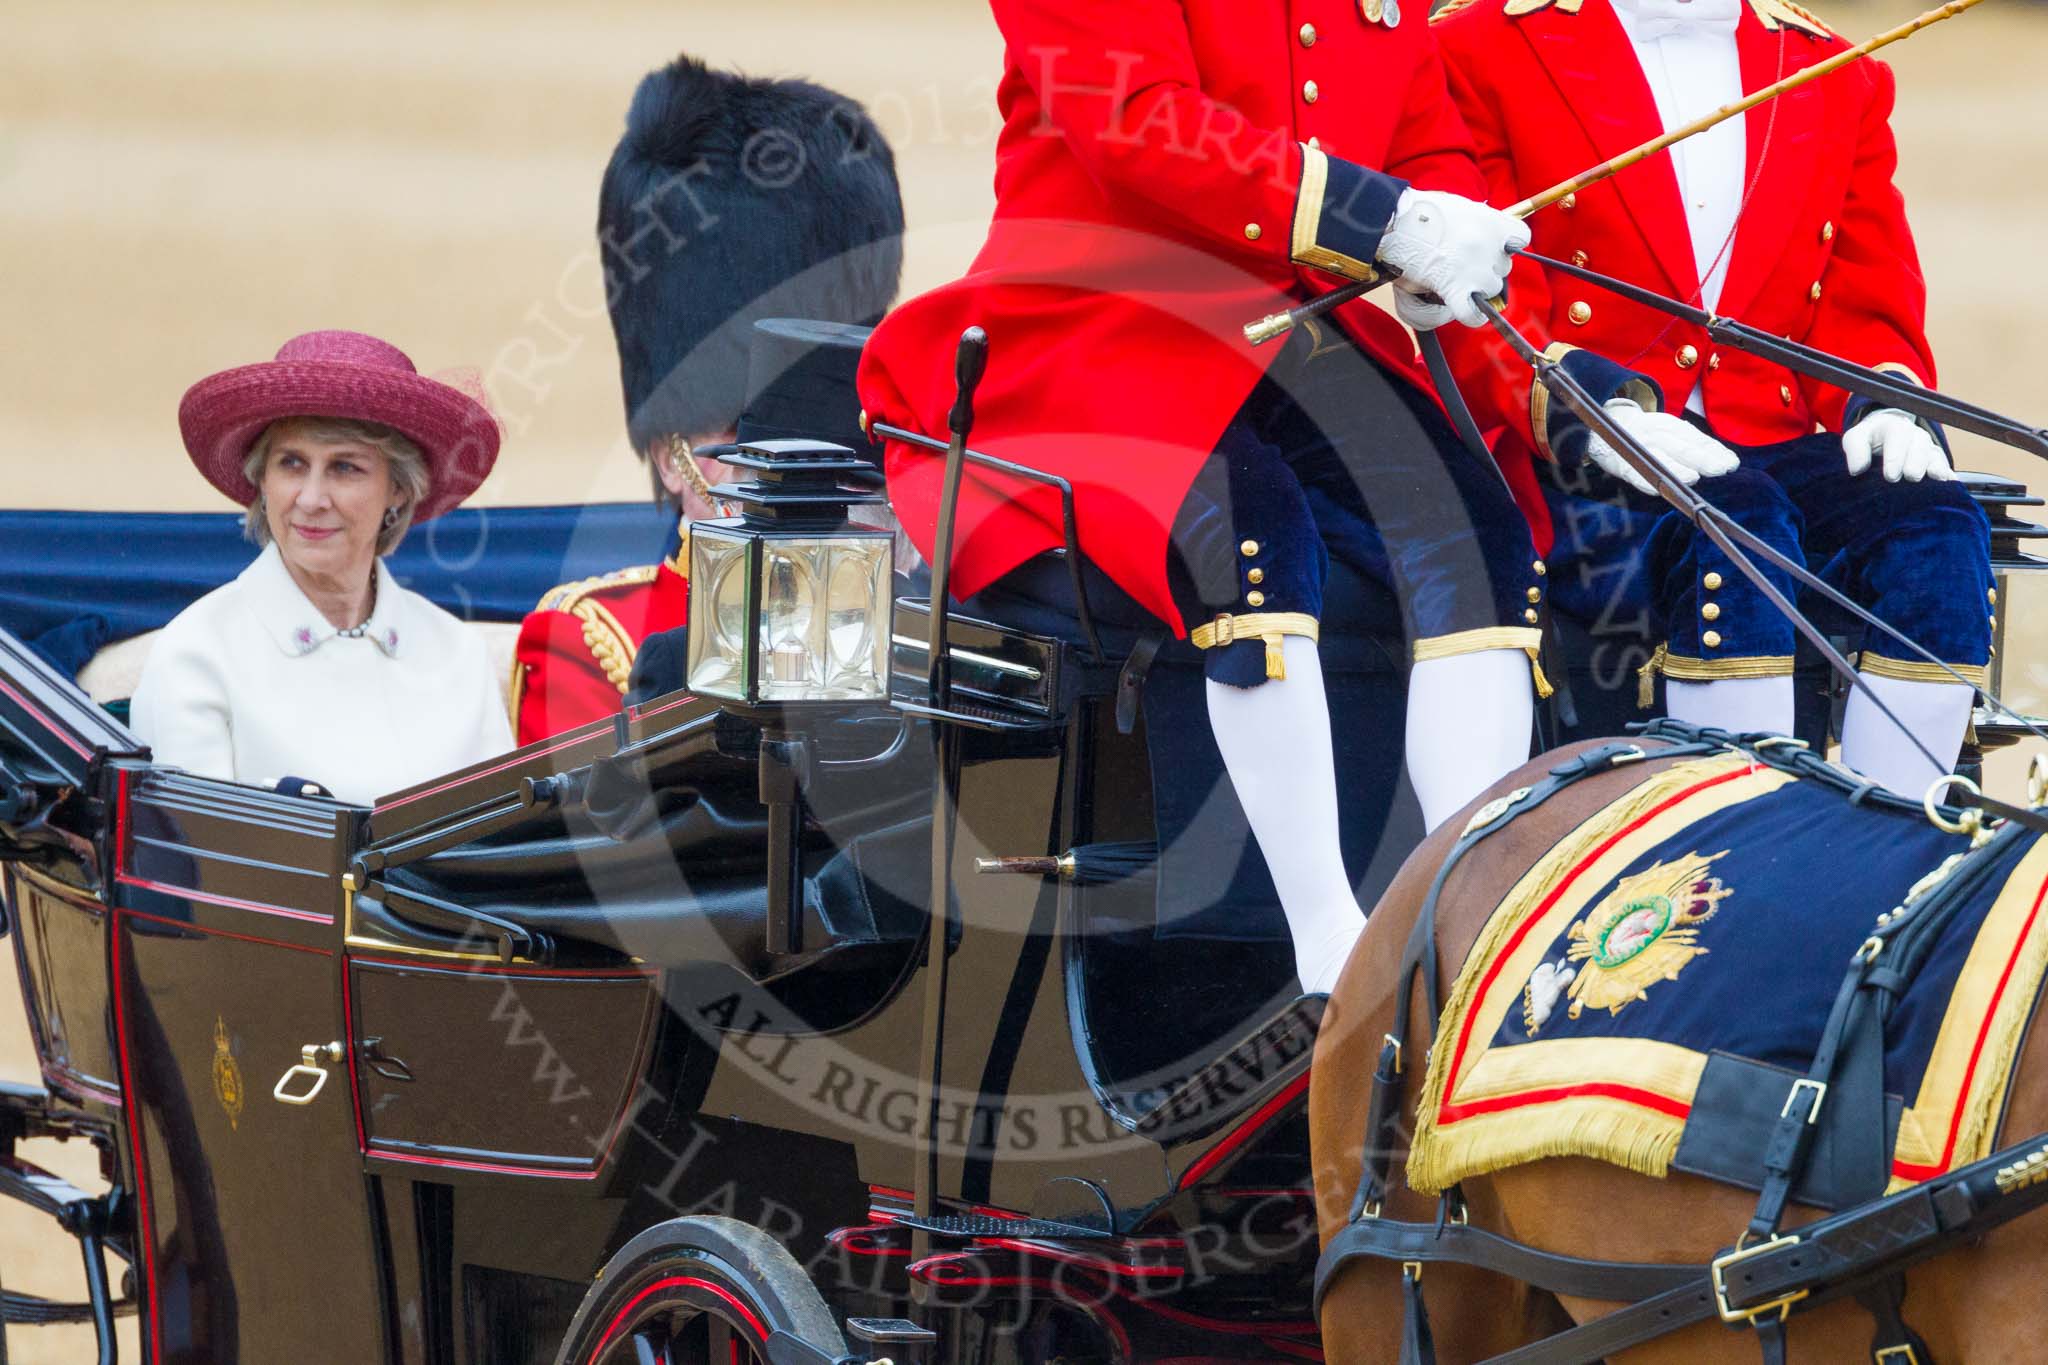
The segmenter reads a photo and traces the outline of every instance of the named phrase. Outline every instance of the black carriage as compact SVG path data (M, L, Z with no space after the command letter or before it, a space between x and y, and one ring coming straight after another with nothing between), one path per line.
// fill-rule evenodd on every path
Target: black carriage
M44 1083L0 1094L0 1135L83 1137L100 1148L111 1191L90 1198L9 1155L0 1184L130 1267L76 1309L10 1297L14 1320L90 1315L110 1359L114 1313L137 1312L146 1361L384 1361L416 1364L1321 1359L1309 1296L1317 1252L1304 1103L1321 997L1297 997L1284 925L1200 718L1200 667L1067 553L933 623L929 587L897 579L878 642L885 692L799 704L771 697L776 661L744 630L735 699L679 692L361 809L156 768L134 735L11 637L0 633L0 884ZM1382 632L1328 643L1347 801L1346 856L1368 905L1421 833L1399 778L1399 621L1385 601ZM1553 738L1616 728L1635 686L1598 648L1648 650L1638 631L1567 621L1554 674L1571 680ZM754 448L767 510L857 497L867 478L842 449L797 442ZM2028 577L2012 486L1987 480L2008 585Z

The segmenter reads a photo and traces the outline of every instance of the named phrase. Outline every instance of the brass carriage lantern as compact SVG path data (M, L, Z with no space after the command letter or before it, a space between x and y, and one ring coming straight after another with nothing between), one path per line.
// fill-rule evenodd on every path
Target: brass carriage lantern
M885 700L890 690L893 533L851 523L852 507L886 502L884 494L872 486L874 467L841 445L809 440L769 440L742 444L720 455L726 462L755 472L750 482L720 486L718 496L742 505L740 516L695 522L689 532L688 688L695 693L750 705Z

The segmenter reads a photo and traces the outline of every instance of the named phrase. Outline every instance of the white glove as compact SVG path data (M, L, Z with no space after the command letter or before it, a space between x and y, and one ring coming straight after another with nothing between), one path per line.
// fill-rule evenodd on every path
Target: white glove
M1631 399L1615 398L1603 405L1607 415L1626 433L1658 460L1661 466L1681 483L1689 486L1702 477L1716 477L1737 469L1740 460L1731 449L1681 418L1670 414L1647 412ZM1595 432L1587 447L1587 456L1601 469L1644 493L1656 496L1656 489Z
M1471 298L1475 295L1489 299L1500 295L1510 269L1509 254L1530 244L1528 225L1479 201L1440 191L1407 189L1403 192L1393 219L1378 245L1378 259L1400 273L1394 284L1401 295L1432 294L1441 302L1408 308L1398 296L1395 304L1403 320L1422 330L1429 330L1452 318L1472 328L1485 325L1486 318Z
M1873 454L1881 452L1883 477L1889 481L1917 482L1924 478L1939 481L1954 479L1954 471L1947 456L1933 436L1909 414L1899 409L1882 409L1869 414L1841 436L1847 469L1852 476L1861 475L1871 466Z

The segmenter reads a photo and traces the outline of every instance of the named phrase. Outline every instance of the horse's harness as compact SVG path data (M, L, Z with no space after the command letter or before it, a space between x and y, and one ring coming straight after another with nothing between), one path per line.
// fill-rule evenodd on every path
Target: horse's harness
M1418 980L1432 1020L1442 1013L1434 924L1437 904L1451 872L1474 846L1580 780L1635 762L1741 751L1757 764L1828 784L1858 803L1919 811L1922 806L1855 778L1795 742L1767 736L1740 736L1666 719L1640 727L1660 748L1618 742L1587 750L1477 812L1431 884L1405 950L1394 1028L1385 1040L1373 1077L1360 1182L1347 1224L1331 1240L1318 1263L1314 1285L1317 1310L1336 1275L1361 1257L1397 1262L1403 1275L1402 1365L1434 1365L1435 1355L1421 1285L1424 1265L1447 1262L1498 1273L1554 1294L1628 1305L1611 1313L1491 1359L1488 1365L1571 1365L1594 1361L1711 1318L1755 1332L1766 1365L1784 1365L1789 1316L1852 1295L1877 1323L1871 1351L1875 1365L1933 1365L1929 1350L1901 1316L1905 1270L2048 1202L2048 1134L1889 1196L1883 1070L1886 1017L1929 958L1943 930L1995 874L2023 832L2015 822L1991 829L1975 811L1926 805L1943 829L1973 834L1973 846L1929 879L1935 885L1884 916L1854 955L1806 1074L1794 1082L1766 1144L1756 1213L1735 1245L1705 1265L1597 1261L1543 1251L1470 1225L1458 1186L1442 1193L1434 1222L1410 1224L1383 1216L1395 1159L1402 1149L1402 1076ZM1837 1187L1864 1201L1791 1232L1780 1230L1784 1212L1819 1142L1828 1144Z

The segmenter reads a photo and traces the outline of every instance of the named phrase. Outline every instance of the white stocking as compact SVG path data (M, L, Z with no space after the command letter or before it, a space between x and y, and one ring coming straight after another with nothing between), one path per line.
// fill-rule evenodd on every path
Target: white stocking
M1794 679L1788 674L1784 676L1695 682L1666 678L1666 712L1671 718L1736 734L1761 732L1788 736L1794 728Z
M1331 725L1316 643L1304 636L1287 636L1283 642L1286 676L1246 689L1210 681L1206 690L1212 727L1227 770L1276 887L1293 942L1298 974L1305 992L1329 991L1365 923L1342 859Z
M1848 699L1844 717L1841 756L1844 765L1902 795L1918 800L1936 777L1952 771L1968 727L1975 690L1962 683L1909 681L1863 673L1859 675L1941 764L1938 769L1930 765L1903 733L1858 689Z
M1520 650L1496 649L1418 662L1412 667L1407 696L1406 757L1409 775L1421 805L1426 826L1431 832L1530 756L1534 698L1529 656Z

